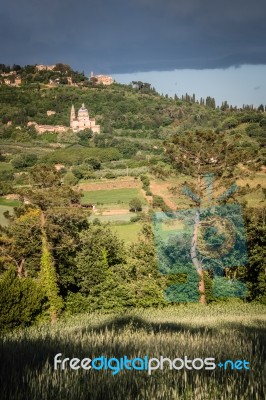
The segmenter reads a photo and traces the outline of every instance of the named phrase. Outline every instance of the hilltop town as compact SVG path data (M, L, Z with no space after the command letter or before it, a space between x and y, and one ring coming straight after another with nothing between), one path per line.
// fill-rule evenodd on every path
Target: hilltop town
M71 86L96 85L109 85L113 83L113 80L111 76L100 74L95 76L92 71L89 77L87 77L83 74L72 70L70 66L66 64L58 63L59 64L47 65L40 64L32 65L28 65L24 67L15 64L11 67L4 64L0 64L0 85L14 86L17 87L29 82L34 83L40 83L52 86L55 86L61 84L65 84Z

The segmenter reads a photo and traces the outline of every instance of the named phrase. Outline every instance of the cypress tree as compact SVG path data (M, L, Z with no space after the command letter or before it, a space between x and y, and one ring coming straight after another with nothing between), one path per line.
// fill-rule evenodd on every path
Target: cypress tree
M52 256L49 247L46 235L44 229L42 229L42 250L41 265L40 278L44 288L50 307L49 312L50 310L51 321L54 322L57 320L58 315L61 310L63 306L63 301L59 294L59 289L57 283L57 277L55 268Z

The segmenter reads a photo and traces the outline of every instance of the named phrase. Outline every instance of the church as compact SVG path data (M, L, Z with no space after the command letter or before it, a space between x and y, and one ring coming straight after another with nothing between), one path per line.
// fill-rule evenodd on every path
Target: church
M71 108L70 119L70 128L74 131L72 132L77 132L81 131L85 129L90 129L95 133L100 133L100 125L96 125L95 119L90 119L88 111L85 107L84 102L81 107L78 111L77 117L76 115L74 106L73 104Z

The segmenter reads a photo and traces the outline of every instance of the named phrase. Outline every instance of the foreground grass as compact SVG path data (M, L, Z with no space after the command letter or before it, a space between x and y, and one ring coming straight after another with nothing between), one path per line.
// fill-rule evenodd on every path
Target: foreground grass
M259 400L265 398L266 392L264 379L265 375L265 307L240 303L234 306L221 305L202 307L196 304L171 307L160 310L133 311L123 314L92 314L80 315L67 320L62 320L54 326L46 325L18 331L2 337L0 343L1 354L0 375L1 399L13 399L17 400L66 399L70 400L97 399L109 400L113 399L134 400L152 399L209 400ZM129 358L149 356L156 357L182 358L186 355L191 358L202 357L215 357L216 363L230 359L247 359L252 367L250 371L228 370L224 371L218 368L212 371L204 370L172 370L167 369L154 371L149 377L146 371L122 371L113 376L111 371L74 371L68 370L62 371L53 369L53 359L56 353L62 353L64 357L92 358L103 355L109 357L121 357L125 355Z

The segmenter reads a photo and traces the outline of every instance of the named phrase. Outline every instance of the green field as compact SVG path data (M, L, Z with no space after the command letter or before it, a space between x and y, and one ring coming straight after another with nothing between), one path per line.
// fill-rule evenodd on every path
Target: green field
M0 172L3 171L7 171L12 169L13 168L11 163L5 162L0 162Z
M4 335L0 339L0 373L1 399L29 400L49 400L53 399L72 400L193 400L262 400L266 397L265 374L265 336L266 332L265 315L266 307L261 305L247 304L240 302L214 305L204 307L197 304L173 306L160 310L152 309L105 314L96 313L79 315L52 325L45 325L17 331ZM71 370L68 363L65 370L54 369L54 358L60 352L63 358L93 358L102 356L119 358L126 356L131 360L136 357L165 357L171 359L190 359L211 357L215 359L215 369L209 370L169 369L169 363L165 361L164 368L151 371L150 376L147 370L122 370L113 375L111 370ZM250 370L232 370L230 364L226 370L219 368L217 364L229 360L245 360L250 363Z
M128 244L129 243L136 242L138 238L138 235L142 227L142 223L138 223L133 223L127 224L115 225L111 226L111 230L118 235L119 238L123 240Z
M84 191L83 193L84 195L81 200L81 203L87 203L109 205L115 204L128 205L128 204L132 198L137 197L144 203L145 201L138 189L132 188L127 189L120 189L104 190Z
M9 211L12 215L13 211L13 207L16 207L20 205L21 203L17 200L11 200L3 198L0 198L0 225L5 226L7 226L8 222L6 218L4 217L4 213L5 211Z
M22 154L35 154L39 156L41 156L54 151L54 149L48 145L46 145L42 143L30 143L32 144L26 143L5 143L1 143L2 148L5 152L10 153L13 155Z
M0 206L17 207L22 204L21 203L19 200L13 200L4 198L0 198Z
M9 225L8 224L8 220L4 217L4 213L5 211L9 211L12 215L13 211L13 207L6 206L0 205L0 225L5 226Z

